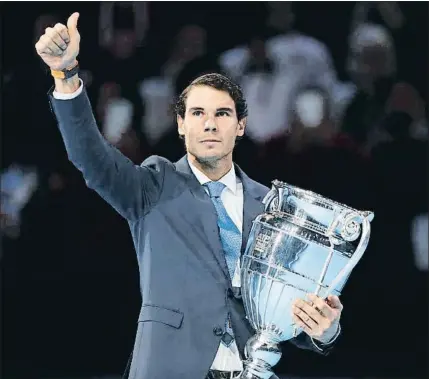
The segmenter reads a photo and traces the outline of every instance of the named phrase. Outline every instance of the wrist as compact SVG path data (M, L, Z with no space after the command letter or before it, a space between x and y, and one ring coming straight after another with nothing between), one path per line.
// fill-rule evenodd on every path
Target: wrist
M78 74L76 74L70 78L66 79L62 79L56 78L54 79L55 83L55 91L59 93L73 93L77 91L81 85Z
M338 328L336 332L332 338L327 342L323 342L312 337L311 336L311 341L315 348L320 351L323 352L328 350L325 349L329 349L329 348L337 339L341 333L341 328L340 324L338 324Z
M79 65L77 60L75 59L72 64L71 64L66 68L62 70L51 70L51 75L53 76L55 83L55 90L60 93L72 93L76 91L80 86L80 82L78 77L79 69Z
M341 332L341 327L339 322L334 330L336 331L332 334L328 335L321 339L316 340L323 345L327 345L331 344L337 339Z

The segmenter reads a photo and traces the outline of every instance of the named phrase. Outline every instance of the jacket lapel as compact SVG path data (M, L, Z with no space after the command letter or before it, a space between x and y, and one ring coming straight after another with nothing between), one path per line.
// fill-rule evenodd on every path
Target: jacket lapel
M264 211L264 206L262 202L264 194L261 194L261 192L256 186L254 181L252 180L236 165L237 172L242 182L243 186L243 194L244 198L243 209L243 225L242 238L241 255L243 255L245 251L252 226L253 220Z

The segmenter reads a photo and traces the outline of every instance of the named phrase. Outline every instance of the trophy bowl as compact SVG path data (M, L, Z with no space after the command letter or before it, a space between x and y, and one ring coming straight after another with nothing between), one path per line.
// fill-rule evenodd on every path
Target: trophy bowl
M292 303L299 298L305 299L309 292L324 298L331 294L339 296L352 271L363 255L368 243L370 234L370 223L375 215L371 212L356 210L312 192L276 180L264 200L265 212L254 220L241 265L241 279L242 295L247 319L257 333L246 342L244 369L240 379L269 379L273 374L271 368L280 361L281 351L277 344L295 337L303 331L295 327L292 316Z

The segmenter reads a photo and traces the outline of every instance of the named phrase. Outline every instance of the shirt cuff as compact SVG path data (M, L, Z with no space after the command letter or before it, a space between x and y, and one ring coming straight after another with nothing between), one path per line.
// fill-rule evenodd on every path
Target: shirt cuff
M329 342L325 343L324 343L314 340L311 336L311 340L313 344L319 351L323 351L323 349L321 347L330 345L335 342L335 341L339 336L341 333L341 326L342 325L338 324L338 328L334 336Z
M79 78L80 84L79 88L76 91L72 93L61 93L54 90L52 94L55 99L60 100L69 100L73 99L77 97L82 93L83 89L83 83L82 79Z

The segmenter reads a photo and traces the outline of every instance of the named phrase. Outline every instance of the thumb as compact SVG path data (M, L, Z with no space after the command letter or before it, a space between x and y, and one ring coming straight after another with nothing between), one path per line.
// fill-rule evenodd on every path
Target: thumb
M76 38L79 34L77 28L77 24L79 16L79 12L75 12L68 18L67 22L67 26L69 34L71 41Z
M337 309L341 311L343 308L343 306L340 300L339 301L339 297L334 295L330 295L329 297L328 295L328 303L331 308Z

